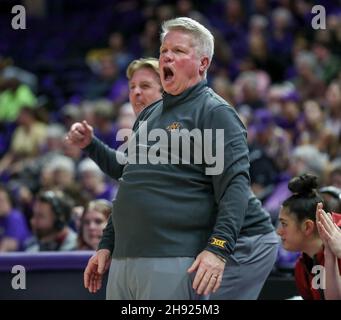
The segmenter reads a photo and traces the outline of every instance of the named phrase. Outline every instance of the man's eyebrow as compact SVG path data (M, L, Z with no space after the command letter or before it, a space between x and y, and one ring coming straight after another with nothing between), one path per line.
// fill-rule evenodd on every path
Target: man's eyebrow
M172 44L171 46L174 48L186 48L186 45L180 44ZM160 50L164 48L166 46L162 45L160 46Z

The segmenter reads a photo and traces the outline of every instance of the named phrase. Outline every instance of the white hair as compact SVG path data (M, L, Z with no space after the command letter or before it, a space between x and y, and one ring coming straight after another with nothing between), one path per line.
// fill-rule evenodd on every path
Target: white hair
M162 30L160 38L162 43L167 33L171 30L181 30L193 35L193 38L196 43L197 50L197 54L207 56L209 60L210 65L214 52L214 38L212 34L208 29L198 22L190 18L186 17L177 18L165 21L162 25Z
M295 160L300 159L305 163L306 169L307 171L319 175L321 175L328 165L329 159L328 155L319 151L315 146L311 145L303 145L296 147L292 152L292 161L297 161Z
M278 8L273 10L275 11L272 12L272 18L275 19L284 19L288 25L292 20L292 14L288 9L281 7Z
M53 157L51 161L44 166L45 169L49 171L53 171L58 170L66 171L74 175L75 171L75 164L73 160L69 157L62 155L55 155L57 156Z
M46 133L48 138L56 138L63 139L66 132L65 127L59 124L54 123L50 125L49 125L47 129L47 133Z
M268 22L267 18L262 15L256 14L252 16L251 15L250 21L250 25L254 27L259 27L263 29L267 27L269 23Z
M86 158L80 162L78 168L79 173L81 174L85 172L91 172L98 176L104 176L103 172L101 170L95 162L89 158Z

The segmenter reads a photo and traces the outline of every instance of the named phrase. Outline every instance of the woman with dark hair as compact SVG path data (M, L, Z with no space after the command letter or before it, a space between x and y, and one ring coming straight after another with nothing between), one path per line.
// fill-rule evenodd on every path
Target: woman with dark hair
M320 234L317 225L316 218L316 214L322 214L323 199L317 191L317 177L307 174L290 179L288 187L293 194L283 202L279 217L280 223L277 232L281 238L283 247L289 251L300 251L302 253L295 266L295 276L297 288L303 299L311 299L315 300L328 299L341 299L341 279L340 275L341 265L341 260L336 258L329 245ZM341 215L332 213L332 218L334 222L341 226Z

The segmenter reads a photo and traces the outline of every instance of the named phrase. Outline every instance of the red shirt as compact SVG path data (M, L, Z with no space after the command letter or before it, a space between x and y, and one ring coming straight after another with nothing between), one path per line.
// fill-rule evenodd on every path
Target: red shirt
M313 278L319 275L319 273L312 273L313 267L317 265L324 266L324 247L312 258L307 255L308 254L303 253L298 260L295 267L295 275L296 285L300 294L304 300L324 300L324 294L322 289L313 289L312 284ZM332 213L333 221L340 227L341 225L341 214ZM340 275L341 277L341 259L338 259L338 263Z

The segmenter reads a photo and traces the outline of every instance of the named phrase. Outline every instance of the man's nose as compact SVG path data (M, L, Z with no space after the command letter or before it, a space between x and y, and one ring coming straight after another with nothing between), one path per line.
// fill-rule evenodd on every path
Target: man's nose
M172 61L173 57L170 51L168 51L162 54L162 58L164 62L168 62Z
M141 93L141 88L139 87L135 87L133 91L133 94L136 95L140 95Z

